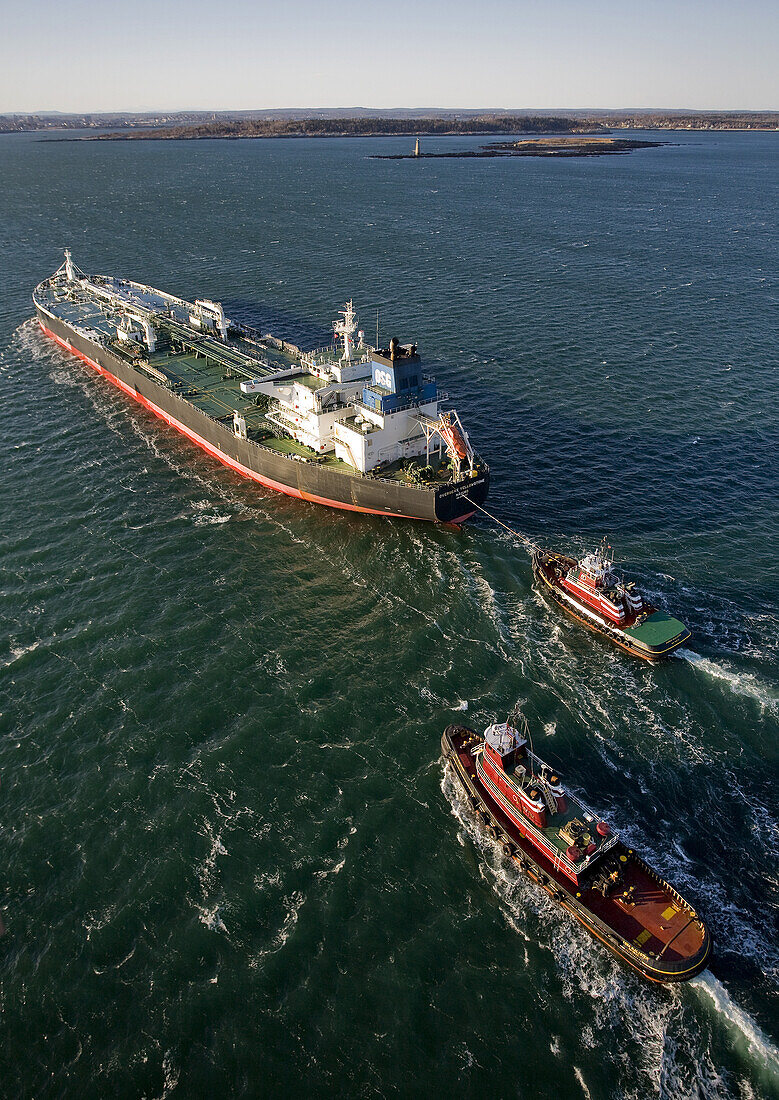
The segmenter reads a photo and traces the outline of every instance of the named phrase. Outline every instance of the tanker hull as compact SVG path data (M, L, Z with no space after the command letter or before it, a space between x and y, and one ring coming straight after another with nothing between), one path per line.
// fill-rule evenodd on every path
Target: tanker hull
M489 471L484 465L464 481L431 487L415 486L396 480L330 470L313 460L278 453L256 441L235 435L231 419L226 424L203 412L185 397L156 381L112 350L67 324L36 302L36 312L42 331L136 401L216 459L242 475L268 488L302 500L351 511L434 522L460 524L472 516L476 505L485 502L489 487Z

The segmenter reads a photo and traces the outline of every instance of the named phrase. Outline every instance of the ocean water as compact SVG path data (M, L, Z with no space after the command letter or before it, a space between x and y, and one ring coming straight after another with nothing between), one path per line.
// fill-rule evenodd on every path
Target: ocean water
M377 161L369 153L406 150L408 139L84 144L17 135L0 137L0 449L2 632L0 639L0 917L0 1095L11 1097L420 1096L757 1100L779 1094L777 809L778 611L777 134L680 134L673 145L600 160ZM222 299L228 313L315 346L344 301L353 296L366 331L416 340L494 471L490 510L542 543L579 552L606 534L631 576L695 632L690 648L658 668L637 663L560 617L533 591L528 555L483 517L460 531L337 513L262 491L221 467L40 336L32 320L31 289L59 265L66 245L84 270L122 274L186 295ZM711 969L684 987L654 987L630 972L510 869L469 818L439 757L441 728L458 718L479 728L523 699L538 751L706 914L718 943ZM478 144L474 139L437 139L426 150Z

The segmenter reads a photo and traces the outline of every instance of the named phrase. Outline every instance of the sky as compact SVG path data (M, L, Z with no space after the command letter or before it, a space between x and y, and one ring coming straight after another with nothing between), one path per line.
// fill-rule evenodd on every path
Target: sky
M592 0L588 3L571 0L357 0L132 0L123 4L110 0L4 0L0 22L0 112L64 111L228 110L291 107L486 107L522 109L653 107L723 110L779 109L779 4L774 0Z

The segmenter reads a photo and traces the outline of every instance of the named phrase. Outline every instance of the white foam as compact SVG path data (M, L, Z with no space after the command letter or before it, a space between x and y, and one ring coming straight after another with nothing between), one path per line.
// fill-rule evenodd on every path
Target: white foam
M723 682L736 694L754 699L762 708L770 710L779 710L779 690L773 686L762 681L752 673L738 672L721 663L716 662L693 651L684 648L677 651L678 656L687 661L701 672Z
M199 919L210 931L227 933L227 929L219 914L220 906L216 905L209 909L198 906Z
M591 1100L591 1094L584 1080L582 1072L578 1067L574 1066L573 1068L575 1076L580 1085L587 1100Z
M222 524L228 522L233 516L229 513L223 514L218 512L212 502L207 500L192 502L192 509L196 513L194 521L195 525L207 525Z
M229 515L221 515L217 513L213 515L199 515L195 517L194 522L196 526L215 525L220 525L228 522L232 517Z
M219 835L214 836L210 824L206 825L206 835L211 841L211 848L207 857L198 872L198 877L202 886L205 891L211 882L215 868L217 856L226 855L227 851L223 844Z
M344 858L335 863L332 867L320 870L315 872L315 877L320 878L325 878L331 875L338 875L345 865L346 860Z
M180 1074L180 1070L172 1063L171 1051L166 1051L164 1056L162 1065L164 1077L164 1086L162 1096L163 1098L170 1094L178 1085Z
M298 921L300 911L305 899L303 894L298 891L283 899L288 908L282 925L269 948L259 953L260 958L270 954L275 954L284 947Z
M21 646L11 647L11 658L4 663L2 667L8 667L28 654L36 650L41 642L36 641L27 646Z
M750 1053L768 1070L772 1080L779 1086L779 1049L770 1040L748 1014L734 1003L724 985L707 970L691 981L691 987L707 995L730 1028L745 1040Z

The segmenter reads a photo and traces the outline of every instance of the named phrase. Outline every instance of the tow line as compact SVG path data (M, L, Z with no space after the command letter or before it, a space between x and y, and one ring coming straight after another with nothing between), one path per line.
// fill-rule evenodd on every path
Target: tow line
M523 543L526 547L532 551L540 551L541 547L536 544L528 537L521 533L514 530L480 505L466 497L470 504L507 531L513 536Z

